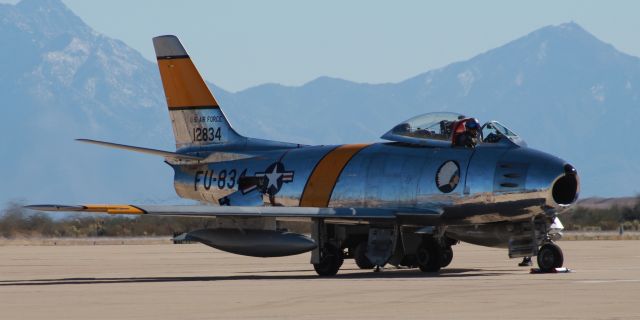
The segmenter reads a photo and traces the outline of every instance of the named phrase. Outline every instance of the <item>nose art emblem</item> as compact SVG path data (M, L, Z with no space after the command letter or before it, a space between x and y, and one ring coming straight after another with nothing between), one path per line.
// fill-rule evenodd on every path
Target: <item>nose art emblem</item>
M453 191L457 186L459 182L460 178L460 170L459 166L456 161L449 160L442 164L437 171L435 179L436 185L441 192L445 193L449 193Z

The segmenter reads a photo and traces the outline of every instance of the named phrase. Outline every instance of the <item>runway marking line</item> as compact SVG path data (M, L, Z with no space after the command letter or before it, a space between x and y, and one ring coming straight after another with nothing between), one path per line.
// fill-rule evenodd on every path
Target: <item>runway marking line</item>
M640 279L620 279L614 280L616 279L612 280L589 280L575 281L578 283L594 284L607 283L633 283L640 282Z

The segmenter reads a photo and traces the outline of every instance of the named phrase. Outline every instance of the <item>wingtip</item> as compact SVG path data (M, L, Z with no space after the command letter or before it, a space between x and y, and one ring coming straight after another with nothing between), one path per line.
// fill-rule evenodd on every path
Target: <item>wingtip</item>
M142 209L133 205L113 204L97 204L75 205L42 204L36 205L28 205L23 207L32 210L52 212L90 212L97 213L120 214L142 214L147 213Z
M58 204L43 204L39 205L31 205L23 206L23 208L32 210L41 211L81 211L85 209L85 207L83 206L58 205L56 205Z

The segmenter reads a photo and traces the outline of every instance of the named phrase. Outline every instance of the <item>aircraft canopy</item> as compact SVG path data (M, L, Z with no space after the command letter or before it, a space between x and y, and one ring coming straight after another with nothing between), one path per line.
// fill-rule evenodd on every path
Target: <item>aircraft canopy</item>
M420 115L407 120L395 126L381 137L386 140L421 145L443 147L452 146L455 135L465 131L464 124L467 120L471 119L461 114L450 112L435 112ZM525 142L515 133L503 125L496 121L489 121L482 126L480 143L506 143L526 146Z

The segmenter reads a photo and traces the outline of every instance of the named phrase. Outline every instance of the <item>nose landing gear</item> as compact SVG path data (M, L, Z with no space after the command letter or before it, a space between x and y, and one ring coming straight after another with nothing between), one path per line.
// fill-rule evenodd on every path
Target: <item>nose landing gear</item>
M563 228L562 224L556 216L533 219L530 225L522 223L520 232L513 235L509 243L510 257L524 257L523 261L518 265L523 266L531 265L531 255L537 255L538 270L532 268L532 272L538 273L544 273L559 272L558 270L563 267L564 257L561 248L553 242L563 237L561 231Z
M546 243L538 250L537 261L539 267L541 271L546 273L555 271L556 268L561 268L563 265L564 259L562 251L559 246L553 243Z

